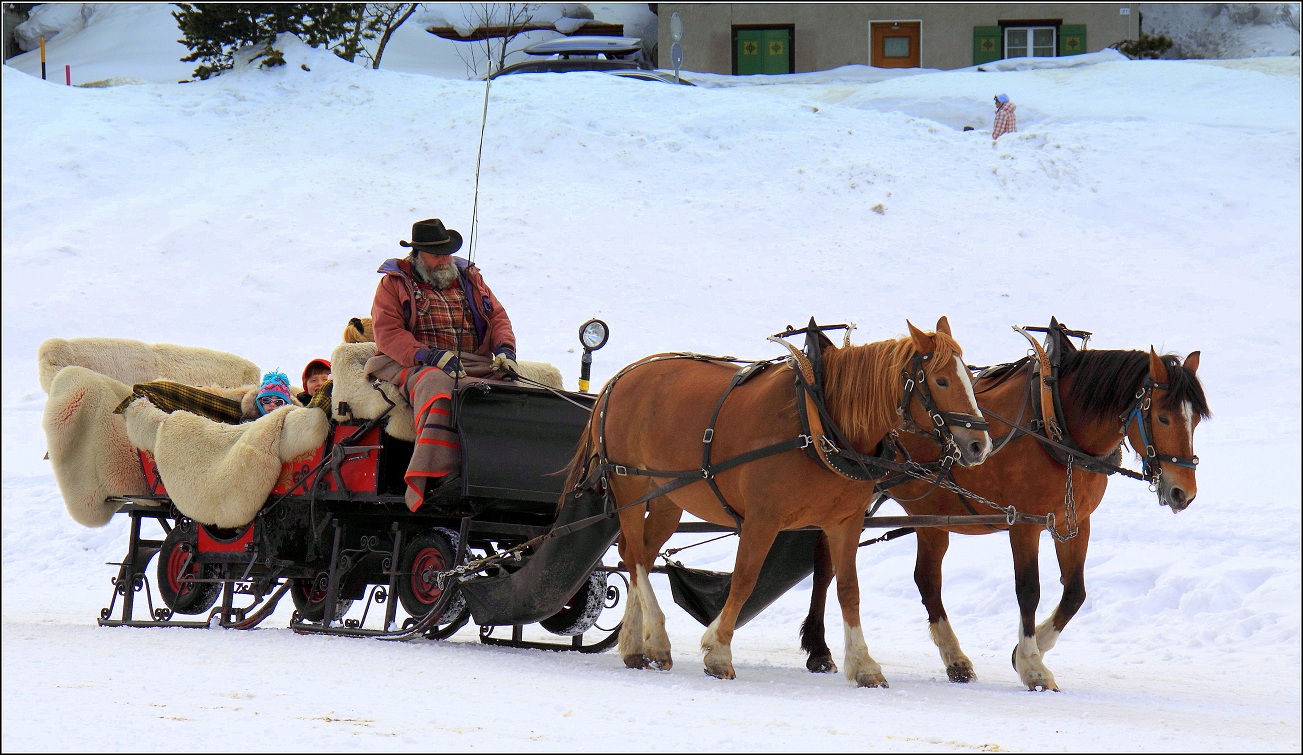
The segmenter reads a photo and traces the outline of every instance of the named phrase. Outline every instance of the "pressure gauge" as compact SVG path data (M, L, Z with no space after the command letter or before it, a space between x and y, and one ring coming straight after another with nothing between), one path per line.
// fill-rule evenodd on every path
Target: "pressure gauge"
M580 341L587 352L599 349L606 344L609 334L608 325L599 319L592 319L582 325L580 331Z

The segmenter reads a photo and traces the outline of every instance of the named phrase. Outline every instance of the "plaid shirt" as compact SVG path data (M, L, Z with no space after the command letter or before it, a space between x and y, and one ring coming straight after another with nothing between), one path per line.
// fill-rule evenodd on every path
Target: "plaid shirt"
M460 280L454 280L450 285L440 290L423 282L416 282L414 295L416 314L412 335L428 347L467 352L475 352L479 345L479 340Z
M372 307L373 330L378 351L405 367L416 365L422 350L432 348L448 350L461 348L463 355L473 353L488 359L500 351L514 356L516 343L510 320L505 310L484 281L477 267L465 260L455 259L461 275L455 292L445 289L438 292L419 286L408 257L385 260L378 270L383 276L377 288ZM457 326L464 316L466 323L459 336ZM416 334L418 326L426 330L419 338ZM423 327L417 322L423 317L428 319ZM444 319L438 319L440 309Z
M997 109L994 119L993 140L997 139L1003 134L1017 132L1016 115L1015 116L1016 106L1011 102L1007 102Z

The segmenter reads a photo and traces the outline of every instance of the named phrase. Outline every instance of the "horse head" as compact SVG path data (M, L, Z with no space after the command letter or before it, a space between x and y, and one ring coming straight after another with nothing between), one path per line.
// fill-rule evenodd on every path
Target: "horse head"
M934 433L941 443L955 446L958 462L965 467L981 464L991 452L992 444L985 421L976 400L969 371L962 358L962 350L951 334L947 316L941 316L933 333L922 332L907 320L914 352L905 382L900 414L915 425Z
M1160 357L1151 346L1149 354L1149 372L1138 391L1134 405L1123 417L1125 434L1132 447L1143 457L1143 472L1159 496L1160 504L1168 506L1176 513L1188 507L1197 495L1196 470L1198 459L1193 450L1193 433L1200 421L1210 415L1202 388L1195 373L1199 364L1200 351L1193 352L1181 363L1174 356Z

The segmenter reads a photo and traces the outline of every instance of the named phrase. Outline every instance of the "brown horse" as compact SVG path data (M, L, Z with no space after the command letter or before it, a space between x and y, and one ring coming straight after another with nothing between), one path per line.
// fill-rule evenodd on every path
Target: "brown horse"
M1082 470L1083 456L1072 470L1051 456L1052 447L1026 433L1013 431L1009 423L1025 424L1033 391L1041 382L1026 358L975 382L975 390L996 439L996 450L982 466L953 470L954 482L975 496L971 498L917 479L886 490L911 515L957 515L994 512L974 497L1012 505L1023 514L1055 516L1052 534L1064 590L1053 615L1037 626L1036 614L1040 596L1038 553L1042 525L1028 524L1000 527L918 528L915 580L927 612L930 632L952 683L976 680L971 661L961 649L941 600L942 562L949 544L949 533L986 534L1007 528L1011 542L1021 630L1012 660L1022 682L1031 690L1058 690L1054 677L1042 660L1085 600L1084 567L1090 535L1090 515L1099 505L1106 489L1108 467ZM1120 444L1124 439L1145 456L1145 475L1162 503L1177 513L1188 507L1197 493L1192 432L1209 411L1202 386L1195 374L1200 359L1198 350L1182 361L1174 355L1159 357L1154 351L1076 350L1069 347L1059 371L1062 417L1066 424L1066 437L1099 460L1120 461ZM809 653L808 668L816 672L836 671L823 636L823 612L833 568L824 542L817 551L810 612L801 630L802 646ZM899 433L903 447L916 462L938 458L934 445L919 435Z
M795 392L797 359L753 364L749 375L726 359L684 354L655 355L626 367L602 388L582 444L571 467L567 490L581 479L604 479L618 509L621 530L619 550L631 582L619 647L627 667L670 669L672 660L662 613L648 579L656 554L676 529L683 510L711 523L740 528L740 537L730 591L724 607L702 638L706 674L725 679L735 678L730 645L738 614L754 587L758 573L778 531L818 525L827 536L838 573L838 594L846 628L846 676L861 686L888 686L879 666L869 655L859 623L859 594L855 565L856 549L873 483L847 478L822 465L805 447L830 443L817 419L804 414ZM960 349L942 316L934 333L924 333L909 323L910 337L830 350L823 364L823 390L829 417L857 452L871 454L885 435L905 417L924 426L950 422L960 464L980 464L991 450L990 438L980 418ZM934 407L923 407L929 395L912 380L921 373Z

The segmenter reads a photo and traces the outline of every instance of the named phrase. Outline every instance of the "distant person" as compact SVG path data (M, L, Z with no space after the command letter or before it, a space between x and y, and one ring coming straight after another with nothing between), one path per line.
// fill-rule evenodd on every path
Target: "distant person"
M303 391L298 394L298 400L307 407L317 394L331 379L331 366L328 360L318 358L310 361L305 368L302 375L302 383Z
M1007 94L1002 93L995 96L995 108L994 125L992 134L993 142L1004 134L1017 132L1016 113L1016 105L1011 102Z
M462 236L435 218L414 222L411 241L398 242L413 251L406 257L386 260L377 271L383 275L372 303L372 323L377 352L365 365L366 377L383 379L403 391L414 411L417 441L405 475L407 507L414 512L430 497L439 497L460 491L461 450L459 436L451 420L451 399L458 381L466 377L513 376L517 373L516 341L509 317L472 262L451 256L461 248Z

